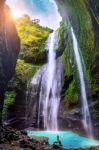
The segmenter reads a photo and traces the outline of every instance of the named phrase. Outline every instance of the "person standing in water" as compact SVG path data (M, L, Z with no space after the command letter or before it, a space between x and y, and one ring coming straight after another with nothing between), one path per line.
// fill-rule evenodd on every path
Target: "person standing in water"
M59 146L62 146L61 140L59 139L59 135L57 135L57 144L58 142Z
M53 147L56 148L62 148L62 144L60 139L58 134L57 136L57 140L54 142Z

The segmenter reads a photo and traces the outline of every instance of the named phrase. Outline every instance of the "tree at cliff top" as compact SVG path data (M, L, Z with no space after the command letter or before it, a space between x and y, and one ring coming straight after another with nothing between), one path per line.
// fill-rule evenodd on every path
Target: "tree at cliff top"
M52 30L46 27L43 27L38 24L39 23L35 21L38 19L33 20L32 21L28 15L23 15L25 16L20 17L22 18L16 19L17 30L21 40L21 46L20 59L24 59L26 62L36 64L43 64L46 60L45 46L45 42L48 36L50 31Z
M16 23L17 30L20 37L21 43L21 50L20 52L18 62L17 60L16 72L12 80L10 81L15 84L15 80L17 83L16 87L13 87L13 89L19 89L19 86L21 90L26 88L27 82L29 82L29 81L41 64L42 65L45 61L45 56L43 56L43 54L45 55L45 46L46 40L51 30L48 28L43 27L36 23L32 21L28 15L24 15L23 17L19 18L15 21ZM13 82L12 81L13 79Z
M46 61L45 50L45 46L46 40L51 30L52 29L46 28L48 27L43 27L38 24L33 20L32 21L28 15L24 15L24 16L15 20L16 25L17 29L21 42L21 50L19 54L19 58L17 62L16 71L16 72L9 85L10 85L11 91L12 89L19 90L25 90L27 84L36 71L39 67L41 65Z

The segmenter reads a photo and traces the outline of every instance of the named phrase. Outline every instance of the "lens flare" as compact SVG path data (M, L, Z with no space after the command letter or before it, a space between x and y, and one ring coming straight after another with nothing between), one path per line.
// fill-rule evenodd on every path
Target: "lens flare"
M17 18L21 17L24 13L21 11L12 9L11 11L12 13L13 18Z

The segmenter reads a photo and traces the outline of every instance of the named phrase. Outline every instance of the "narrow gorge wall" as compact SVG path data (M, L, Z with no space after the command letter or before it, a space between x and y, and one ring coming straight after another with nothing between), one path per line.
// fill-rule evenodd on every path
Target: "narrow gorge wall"
M91 1L93 0L55 0L58 6L59 11L65 23L61 23L60 36L60 40L62 36L66 36L66 34L70 34L68 30L70 25L74 28L75 33L78 40L80 51L83 63L84 71L86 82L88 86L88 90L87 88L88 94L89 104L93 118L94 122L94 126L96 129L96 125L98 129L99 108L97 104L99 103L99 61L98 63L99 56L99 3L97 0ZM80 102L76 102L78 101L80 97L79 92L79 85L75 62L73 55L72 47L70 43L72 43L72 39L68 38L65 50L63 56L62 55L66 69L65 70L66 79L68 79L73 76L73 78L68 87L63 87L65 88L63 97L66 111L69 107L70 105L72 109L75 105L76 110Z
M64 20L68 22L68 20L69 20L75 31L79 44L82 56L84 57L84 61L87 69L86 68L87 72L86 73L88 78L90 78L92 82L90 83L94 84L94 86L98 87L99 83L98 82L98 72L97 70L94 72L95 67L96 69L98 64L99 63L96 63L97 58L99 55L99 49L98 51L99 45L99 24L99 5L97 1L85 0L75 0L77 1L69 0L64 0L66 1L60 0L56 0L59 10L60 13ZM93 76L93 71L94 73L94 75Z
M11 78L14 72L16 63L16 59L17 59L20 48L20 41L16 31L16 28L13 20L11 14L9 7L6 5L4 0L1 0L0 3L0 121L1 123L2 110L4 98L4 95L8 82Z

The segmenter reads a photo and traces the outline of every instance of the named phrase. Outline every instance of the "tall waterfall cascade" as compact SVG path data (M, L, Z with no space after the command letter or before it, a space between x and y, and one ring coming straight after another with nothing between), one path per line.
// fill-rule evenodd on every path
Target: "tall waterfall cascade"
M42 115L44 127L44 129L48 130L52 130L57 131L58 129L58 113L60 101L60 96L62 84L62 61L56 59L56 52L55 50L57 46L57 35L55 31L54 32L50 34L47 41L46 48L48 52L48 62L46 66L46 68L42 76L41 87L40 92L39 105L38 122L38 126L40 126L40 115Z
M79 75L80 81L81 96L82 102L82 119L83 125L85 129L87 134L89 137L93 137L93 133L92 126L91 118L89 109L88 104L87 96L86 91L86 87L85 83L84 76L83 68L80 55L77 41L73 28L71 26L71 32L73 43L73 47L75 58L77 65Z

